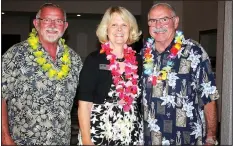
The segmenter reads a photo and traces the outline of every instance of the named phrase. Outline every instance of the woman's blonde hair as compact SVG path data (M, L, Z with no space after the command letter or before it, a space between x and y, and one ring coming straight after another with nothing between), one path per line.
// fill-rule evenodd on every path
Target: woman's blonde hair
M139 31L136 19L135 18L127 9L123 7L118 6L116 7L111 7L107 9L100 23L97 28L96 33L96 34L98 38L101 43L104 43L108 41L107 33L107 29L110 22L114 13L119 14L124 21L129 24L130 28L130 32L129 37L126 43L129 44L131 44L139 40L141 33L141 31Z

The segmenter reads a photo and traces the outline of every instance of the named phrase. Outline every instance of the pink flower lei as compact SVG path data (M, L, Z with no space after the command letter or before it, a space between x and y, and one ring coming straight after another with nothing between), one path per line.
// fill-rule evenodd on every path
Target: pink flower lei
M123 105L123 109L126 113L127 112L129 111L132 104L137 95L138 91L138 78L137 71L138 65L137 67L138 62L136 60L135 51L130 47L128 47L125 43L124 48L124 55L125 61L124 59L125 67L124 77L122 76L123 74L124 73L120 72L120 67L119 62L116 61L117 56L111 53L112 49L110 47L109 42L106 43L101 45L102 49L101 47L100 53L105 53L107 56L107 60L111 61L108 67L112 74L113 84L115 85L116 89L116 94L120 99L119 104L122 105Z

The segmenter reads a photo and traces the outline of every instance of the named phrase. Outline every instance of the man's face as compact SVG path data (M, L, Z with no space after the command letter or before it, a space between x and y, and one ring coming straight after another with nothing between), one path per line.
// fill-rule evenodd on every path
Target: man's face
M178 26L179 18L176 16L172 16L174 15L170 9L164 6L158 6L151 10L148 16L148 20L149 30L150 35L154 38L156 42L166 42L164 43L171 41L174 37L176 29Z
M68 26L68 24L69 23L65 22L65 18L62 11L60 9L51 7L46 7L41 10L40 18L34 20L34 24L38 32L39 36L40 39L51 43L57 42L63 35L65 31Z

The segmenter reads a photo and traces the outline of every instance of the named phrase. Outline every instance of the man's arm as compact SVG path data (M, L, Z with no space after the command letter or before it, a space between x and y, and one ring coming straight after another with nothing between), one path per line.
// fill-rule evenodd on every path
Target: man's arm
M2 117L1 117L2 119L1 124L2 122L1 127L2 131L1 132L2 134L1 135L2 145L16 145L12 139L9 132L8 119L8 114L6 100L4 99L2 99L1 109L2 113Z
M208 140L212 140L215 141L216 139L217 122L217 114L216 101L211 101L211 102L205 105L204 108L205 117L207 125L207 143L209 143Z

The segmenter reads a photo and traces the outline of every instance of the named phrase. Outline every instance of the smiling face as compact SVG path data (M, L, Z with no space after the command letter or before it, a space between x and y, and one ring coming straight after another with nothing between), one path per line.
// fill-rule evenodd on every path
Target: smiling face
M128 23L125 22L119 14L115 13L112 16L112 17L107 28L107 35L110 42L110 44L111 46L122 45L126 44L127 40L128 40L130 31L130 27Z
M46 7L42 9L40 15L40 19L35 19L33 23L38 32L38 35L41 41L44 42L48 42L53 43L58 41L58 39L62 37L65 31L68 26L68 24L65 20L63 12L58 8L50 7ZM57 23L56 20L61 20L65 22L63 23ZM51 21L46 21L50 19Z
M175 35L175 32L178 26L179 20L179 18L173 14L172 10L165 6L158 6L154 8L149 12L148 19L149 31L150 35L154 38L156 42L160 43L170 43L173 39ZM149 19L154 19L158 20L158 21L154 21L153 23L150 23ZM159 18L161 20L159 22ZM160 18L166 18L164 19L163 19ZM167 22L163 21L166 20Z

